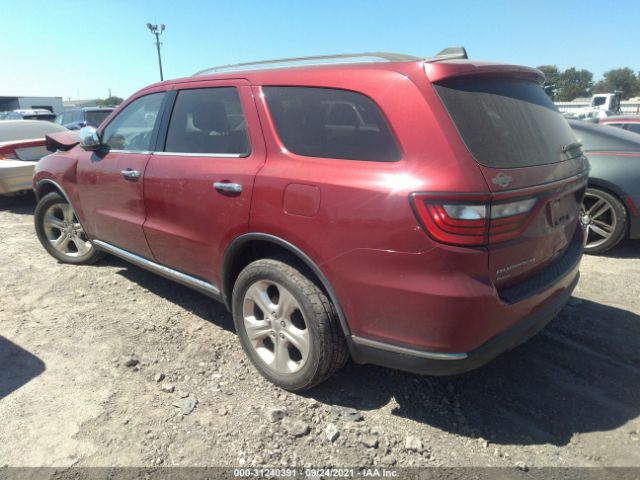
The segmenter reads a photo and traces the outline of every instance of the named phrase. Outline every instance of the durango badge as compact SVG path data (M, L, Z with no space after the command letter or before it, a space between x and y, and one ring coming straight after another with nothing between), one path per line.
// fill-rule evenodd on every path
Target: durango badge
M492 183L501 187L505 188L512 182L513 178L509 176L502 172L501 172L495 176L492 180Z

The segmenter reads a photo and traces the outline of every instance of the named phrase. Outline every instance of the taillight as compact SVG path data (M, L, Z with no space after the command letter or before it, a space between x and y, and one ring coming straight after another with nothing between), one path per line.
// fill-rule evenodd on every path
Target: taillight
M15 152L16 151L9 151L7 152L3 152L5 153L0 152L0 160L17 160L18 158Z
M424 229L431 237L440 242L457 245L476 246L505 241L515 238L522 232L536 203L536 198L529 198L506 202L492 203L492 195L474 195L462 194L460 198L449 195L438 195L416 193L411 195L411 200L418 218Z

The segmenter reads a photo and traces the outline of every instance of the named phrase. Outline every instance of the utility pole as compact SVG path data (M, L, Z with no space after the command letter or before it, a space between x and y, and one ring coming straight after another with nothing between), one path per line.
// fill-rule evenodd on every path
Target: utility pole
M159 41L159 37L165 29L165 25L160 23L160 27L156 24L147 23L146 25L149 30L156 38L156 43L158 59L159 66L160 76L161 81L163 81L163 73L161 57L160 48L161 42Z

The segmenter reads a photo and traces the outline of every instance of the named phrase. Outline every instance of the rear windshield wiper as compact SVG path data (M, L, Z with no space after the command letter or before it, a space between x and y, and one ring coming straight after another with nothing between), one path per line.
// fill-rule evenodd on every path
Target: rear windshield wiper
M565 153L571 150L582 147L584 145L580 142L578 141L565 145L564 144L561 148L562 152Z

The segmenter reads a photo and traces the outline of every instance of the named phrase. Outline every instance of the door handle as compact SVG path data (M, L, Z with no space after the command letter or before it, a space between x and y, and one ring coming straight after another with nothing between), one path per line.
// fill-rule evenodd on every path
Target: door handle
M138 180L140 176L140 172L137 170L130 169L126 169L121 171L121 175L127 180L132 181L136 181Z
M242 192L242 185L237 183L223 182L216 182L212 184L216 190L226 192L238 193Z

